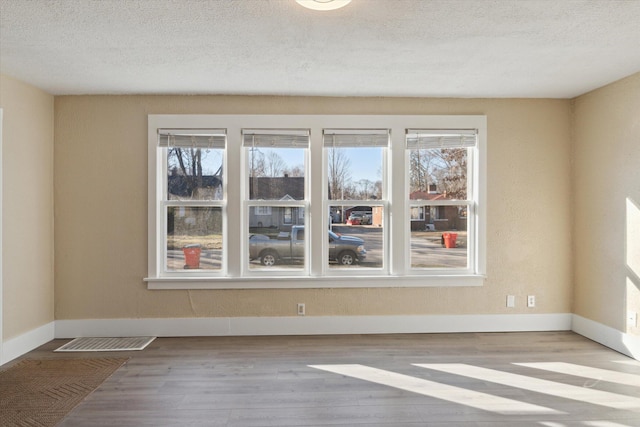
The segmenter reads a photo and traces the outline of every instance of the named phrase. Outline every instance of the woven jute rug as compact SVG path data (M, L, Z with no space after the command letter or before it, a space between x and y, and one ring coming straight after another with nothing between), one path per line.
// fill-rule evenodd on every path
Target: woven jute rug
M39 427L55 426L79 403L127 361L129 358L84 358L82 359L64 359L24 360L5 370L0 372L0 426Z

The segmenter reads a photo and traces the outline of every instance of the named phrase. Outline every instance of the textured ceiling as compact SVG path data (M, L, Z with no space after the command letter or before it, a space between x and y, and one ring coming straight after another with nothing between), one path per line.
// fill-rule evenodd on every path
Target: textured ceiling
M508 97L539 97L570 98L640 71L640 0L354 0L343 9L323 13L303 8L292 0L0 0L0 72L34 85L52 94L247 94L345 96Z

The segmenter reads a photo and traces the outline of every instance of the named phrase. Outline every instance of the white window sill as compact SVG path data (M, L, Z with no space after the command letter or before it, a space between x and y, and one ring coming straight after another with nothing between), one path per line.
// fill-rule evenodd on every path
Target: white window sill
M194 277L150 277L144 279L149 290L202 289L268 289L291 288L374 288L425 287L461 287L482 286L487 276L481 275L422 275L418 276L355 276L293 277L289 276L283 277L272 276L268 277L235 278L229 277L212 278Z

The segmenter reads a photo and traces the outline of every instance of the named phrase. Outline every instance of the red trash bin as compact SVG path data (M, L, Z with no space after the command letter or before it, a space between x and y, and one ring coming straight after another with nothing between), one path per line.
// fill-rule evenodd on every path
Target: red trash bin
M456 246L457 233L451 233L445 232L444 234L443 232L443 236L445 247L446 248L455 248Z
M185 256L185 262L184 269L196 269L200 268L201 245L197 244L188 245L182 248Z

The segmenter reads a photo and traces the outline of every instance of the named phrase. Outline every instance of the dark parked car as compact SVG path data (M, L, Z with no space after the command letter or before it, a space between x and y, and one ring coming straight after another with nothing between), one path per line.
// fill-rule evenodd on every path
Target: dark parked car
M259 259L264 266L271 266L275 264L279 261L292 261L304 259L304 226L293 226L290 233L283 233L278 238L272 239L264 235L254 235L250 237L249 249L250 251L250 260ZM352 265L365 259L366 253L363 240L357 237L340 235L328 230L329 246L329 257L330 261L336 261L342 265Z

